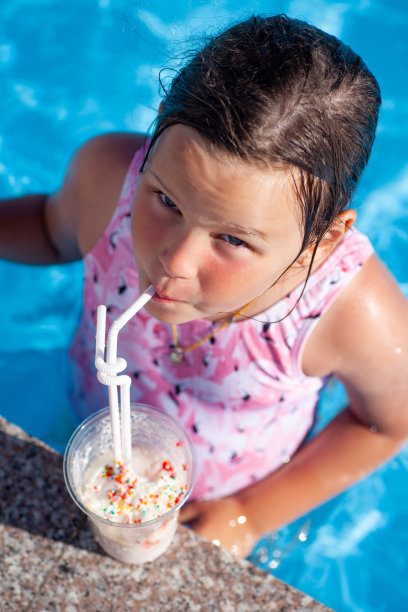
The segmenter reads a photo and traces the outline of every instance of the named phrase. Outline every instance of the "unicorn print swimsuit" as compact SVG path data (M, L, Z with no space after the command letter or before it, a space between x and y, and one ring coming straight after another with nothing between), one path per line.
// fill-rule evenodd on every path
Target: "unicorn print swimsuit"
M306 340L316 323L373 252L373 248L365 236L353 228L310 278L302 297L292 313L277 324L268 323L285 316L296 303L303 287L297 288L254 320L248 319L228 326L211 339L185 354L181 364L173 363L170 356L174 347L171 326L157 321L143 309L119 332L118 355L127 361L126 373L132 377L131 396L132 401L156 406L175 418L189 434L195 448L197 471L191 499L215 499L231 494L264 477L288 461L303 442L313 423L317 401L325 380L306 376L301 370L301 359ZM70 350L73 372L72 402L80 419L108 405L108 389L97 381L95 365L96 308L100 304L107 305L107 331L115 319L138 298L138 274L133 255L130 224L130 211L137 179L145 152L142 148L135 154L127 174L118 205L105 233L84 260L84 303L81 321ZM210 334L217 325L203 318L177 326L180 346L190 346Z

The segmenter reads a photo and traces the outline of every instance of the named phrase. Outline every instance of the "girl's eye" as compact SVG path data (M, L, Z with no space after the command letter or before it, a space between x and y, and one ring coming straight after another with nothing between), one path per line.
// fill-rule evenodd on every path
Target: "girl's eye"
M221 234L220 237L226 242L232 246L237 247L244 247L248 246L247 243L240 239L231 235L225 234Z
M179 210L175 203L163 193L159 191L157 191L158 195L159 195L162 202L165 206L173 210L177 211Z
M248 247L246 242L238 238L228 234L221 234L220 238L228 244L234 247ZM175 211L179 212L177 205L167 196L163 192L159 191L155 191L159 196L162 203L165 207Z

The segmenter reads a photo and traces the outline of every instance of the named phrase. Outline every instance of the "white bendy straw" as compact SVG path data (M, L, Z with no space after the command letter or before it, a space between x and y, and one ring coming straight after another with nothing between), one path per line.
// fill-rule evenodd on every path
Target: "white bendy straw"
M114 458L118 461L128 463L131 458L131 429L130 406L130 394L131 378L126 375L117 376L118 373L125 369L127 364L125 360L117 357L118 333L135 314L155 295L155 288L151 285L140 295L138 299L113 322L108 332L107 343L106 362L104 361L105 349L106 315L106 306L102 305L98 306L97 311L96 342L95 365L98 371L97 378L103 384L108 386ZM120 389L120 412L118 401L118 385Z

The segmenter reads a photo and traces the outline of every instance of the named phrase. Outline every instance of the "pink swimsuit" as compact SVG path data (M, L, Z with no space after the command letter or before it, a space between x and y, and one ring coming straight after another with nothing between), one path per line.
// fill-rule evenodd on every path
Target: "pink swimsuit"
M247 320L228 326L213 338L185 355L184 363L175 364L169 359L173 340L170 326L153 319L143 308L119 333L118 356L124 357L128 364L126 371L132 378L131 400L159 407L177 419L189 433L196 450L197 476L192 498L212 499L230 494L262 478L289 460L299 447L312 426L319 393L325 381L319 378L307 377L301 369L302 352L307 338L316 323L373 252L368 239L356 230L352 230L308 281L304 294L292 313L278 324L268 324L284 316L296 302L302 287L296 289L281 301L257 317L265 322ZM135 155L128 172L117 209L105 233L85 259L84 307L81 321L70 351L75 375L73 403L81 419L108 404L107 389L97 381L94 363L96 311L98 304L106 304L108 312L107 328L138 297L138 273L133 257L130 226L130 209L138 173L144 154L142 149ZM214 329L211 322L201 319L178 326L180 346L190 346Z

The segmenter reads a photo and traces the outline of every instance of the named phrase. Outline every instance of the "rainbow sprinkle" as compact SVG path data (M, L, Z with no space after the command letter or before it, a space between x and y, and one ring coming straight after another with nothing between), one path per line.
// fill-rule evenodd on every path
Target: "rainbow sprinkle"
M160 462L157 470L148 475L134 473L124 463L117 461L103 465L95 474L91 485L87 489L89 493L89 500L87 504L95 513L100 514L108 521L115 521L129 523L136 523L157 518L178 504L188 489L187 484L178 484L175 470L171 462L167 459ZM186 472L187 466L183 464L182 469Z

